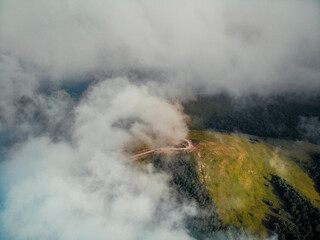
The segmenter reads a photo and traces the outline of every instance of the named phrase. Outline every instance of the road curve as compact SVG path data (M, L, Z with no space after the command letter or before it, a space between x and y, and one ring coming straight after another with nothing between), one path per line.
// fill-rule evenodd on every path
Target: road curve
M187 139L183 139L183 141L187 142L188 145L185 147L178 148L174 147L165 147L153 149L137 154L130 157L129 160L134 161L146 155L148 155L155 152L159 154L160 153L172 153L187 152L191 152L195 148L191 140Z

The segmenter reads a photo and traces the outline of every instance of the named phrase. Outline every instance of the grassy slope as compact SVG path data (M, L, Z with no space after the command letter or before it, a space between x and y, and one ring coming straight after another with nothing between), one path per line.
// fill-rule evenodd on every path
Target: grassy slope
M278 141L276 142L270 140L263 142L250 141L248 136L236 134L231 135L211 132L197 131L190 131L189 138L193 140L199 141L199 145L192 155L198 166L199 173L201 180L209 190L217 207L224 224L232 224L251 231L256 234L264 234L266 230L262 223L266 213L273 214L269 209L268 205L261 200L268 200L273 203L275 208L281 208L279 201L272 192L272 188L267 179L271 173L279 175L295 188L310 199L315 206L320 207L320 203L314 200L320 200L319 194L315 191L313 182L303 170L299 167L299 163L305 161L309 160L308 151L320 151L320 147L315 145L299 142Z

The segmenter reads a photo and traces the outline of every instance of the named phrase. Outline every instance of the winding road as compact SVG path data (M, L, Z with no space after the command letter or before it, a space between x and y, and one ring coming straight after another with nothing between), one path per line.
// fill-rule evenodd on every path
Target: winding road
M175 148L177 147L165 147L153 149L137 154L130 157L129 160L134 161L146 155L148 155L152 153L158 153L156 154L164 153L168 154L169 153L189 152L192 152L194 149L195 148L191 140L187 139L183 139L187 144L187 146L185 147Z

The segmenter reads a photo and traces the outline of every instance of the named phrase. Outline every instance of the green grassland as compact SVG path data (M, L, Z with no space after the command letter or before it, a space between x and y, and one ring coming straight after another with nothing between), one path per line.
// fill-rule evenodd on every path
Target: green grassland
M263 224L266 214L277 214L286 215L285 211L281 210L278 214L272 211L266 202L272 203L273 208L283 209L284 207L274 193L271 185L269 181L271 173L277 175L284 179L303 195L310 199L315 206L320 208L320 194L315 190L313 181L302 166L309 161L310 153L320 152L320 146L302 142L275 140L262 140L253 136L237 134L226 134L214 132L192 130L189 134L189 138L198 143L196 150L192 152L192 158L196 162L200 179L209 191L214 202L218 208L218 212L225 225L232 224L252 233L262 236L266 233L266 229Z

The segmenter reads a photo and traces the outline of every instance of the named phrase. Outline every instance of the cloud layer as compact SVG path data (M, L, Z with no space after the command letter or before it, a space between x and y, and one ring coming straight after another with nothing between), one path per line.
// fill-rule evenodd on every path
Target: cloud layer
M184 99L195 93L205 93L209 94L226 91L236 94L253 93L267 94L291 91L296 92L305 92L320 91L320 5L318 1L312 0L303 1L293 0L268 1L264 0L229 0L225 1L195 0L154 1L140 0L131 1L97 0L88 2L83 0L53 1L32 0L27 3L15 0L1 1L0 16L0 68L1 72L0 107L2 122L12 122L14 118L16 101L23 96L33 97L38 89L51 85L58 86L65 82L81 81L91 79L104 79L108 77L125 77L146 83L166 97Z
M185 136L186 132L183 120L173 106L150 95L145 87L138 87L130 84L124 79L116 79L103 82L91 89L87 96L77 107L72 142L63 141L55 142L44 136L30 139L26 142L12 148L5 162L0 165L2 182L6 189L5 208L2 214L2 221L1 228L6 239L105 239L107 235L113 239L189 239L188 232L184 228L183 219L186 214L196 214L196 209L190 205L182 205L178 206L166 184L168 178L165 174L154 173L150 166L140 170L124 159L122 145L131 138L145 134L145 127L152 129L157 140L170 141L178 141ZM122 128L114 125L120 119L134 119L131 127ZM137 118L143 123L136 127ZM150 120L150 115L159 117ZM168 118L162 117L166 112ZM145 111L146 107L150 112Z
M130 71L149 72L149 77L156 72L167 81L173 81L181 87L186 84L211 91L225 89L235 92L249 90L259 90L266 87L271 90L301 87L305 89L319 88L320 40L320 17L319 2L312 0L303 1L293 0L268 1L262 0L232 0L222 1L196 0L152 1L141 0L131 1L95 0L90 2L69 0L64 2L58 1L53 2L36 0L25 3L15 1L2 1L1 10L1 44L2 62L7 62L13 59L28 72L36 71L40 79L64 79L91 73L106 73L119 74Z

